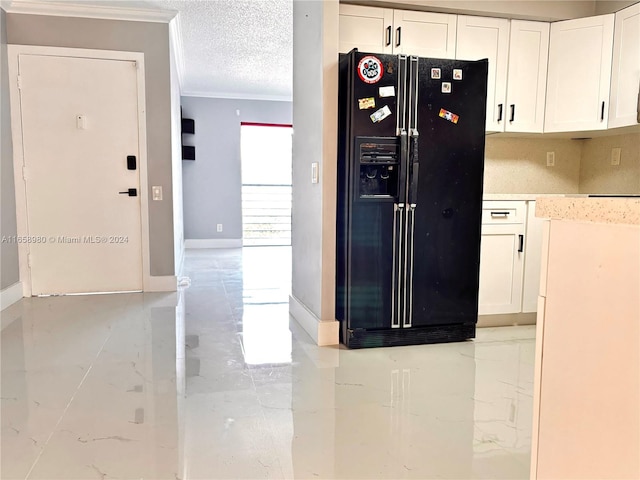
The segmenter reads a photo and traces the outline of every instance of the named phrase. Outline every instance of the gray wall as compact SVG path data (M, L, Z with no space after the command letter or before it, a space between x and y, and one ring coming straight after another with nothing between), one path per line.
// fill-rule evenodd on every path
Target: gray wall
M16 226L15 197L13 171L13 154L10 124L9 86L8 82L5 13L0 9L0 98L0 203L0 236L7 236L16 235ZM17 244L2 243L0 254L0 289L4 289L19 281L18 253Z
M150 270L152 276L174 275L174 239L172 181L171 100L169 29L168 24L34 15L14 14L8 13L7 18L7 36L9 44L51 46L121 51L143 52L145 56L147 145L148 159L148 185L163 186L163 201L152 201L149 187Z
M185 239L242 239L241 191L240 124L246 122L292 124L292 102L225 99L193 97L182 97L183 117L195 120L195 135L184 135L184 145L196 145L196 161L183 161L183 188ZM223 232L218 233L215 226L219 223L223 224Z

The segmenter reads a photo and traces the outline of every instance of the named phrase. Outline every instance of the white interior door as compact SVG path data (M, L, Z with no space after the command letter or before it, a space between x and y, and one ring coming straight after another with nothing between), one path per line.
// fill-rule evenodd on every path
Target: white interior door
M21 54L19 60L20 97L29 242L29 258L32 295L142 290L141 210L140 197L137 86L137 67L134 61ZM136 156L136 169L128 169L127 156ZM137 196L120 194L136 188Z

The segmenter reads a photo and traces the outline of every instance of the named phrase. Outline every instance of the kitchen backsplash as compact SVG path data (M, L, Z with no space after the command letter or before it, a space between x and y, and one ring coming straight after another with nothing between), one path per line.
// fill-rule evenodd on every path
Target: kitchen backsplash
M565 139L521 138L497 138L489 135L486 139L485 158L484 193L502 193L506 194L535 193L579 193L580 164L582 141ZM546 166L546 152L555 152L555 167Z
M542 193L612 193L640 193L640 132L622 135L602 137L585 140L534 138L509 138L488 136L486 140L485 159L484 192L501 194ZM620 166L611 166L611 152L613 148L621 148ZM555 152L555 166L547 168L547 152Z
M579 193L604 193L619 194L640 193L640 133L596 138L582 141L583 145L580 167ZM620 148L620 165L616 166L611 165L612 148Z

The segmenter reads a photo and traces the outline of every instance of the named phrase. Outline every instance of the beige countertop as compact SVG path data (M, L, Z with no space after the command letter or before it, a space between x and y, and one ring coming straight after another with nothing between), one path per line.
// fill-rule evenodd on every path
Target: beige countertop
M537 194L533 193L515 194L507 194L485 193L483 196L483 201L532 201L542 197L564 197L564 194Z
M540 198L536 204L536 217L544 218L604 223L636 225L640 225L640 197L596 197L576 196L574 197L558 197Z

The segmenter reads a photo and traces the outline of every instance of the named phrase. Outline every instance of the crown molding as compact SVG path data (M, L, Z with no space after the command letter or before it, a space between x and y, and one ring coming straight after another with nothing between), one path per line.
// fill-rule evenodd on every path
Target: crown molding
M185 81L185 77L186 65L184 55L183 37L181 27L180 15L179 12L169 24L169 33L173 48L174 57L180 90L182 91Z
M174 10L145 9L99 5L76 4L68 2L54 2L38 0L15 0L4 3L2 8L8 13L52 16L77 17L100 19L134 21L160 23L169 23L179 12Z
M290 96L269 95L253 94L232 93L218 92L210 92L202 91L184 90L181 95L185 97L217 98L222 99L249 100L272 101L292 102L292 97Z

